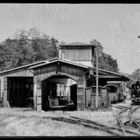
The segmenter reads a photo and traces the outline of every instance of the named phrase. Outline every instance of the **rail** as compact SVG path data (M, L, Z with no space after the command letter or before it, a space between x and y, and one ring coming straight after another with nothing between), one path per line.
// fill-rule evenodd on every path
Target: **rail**
M126 136L127 135L127 131L126 126L129 126L135 128L133 129L138 129L139 133L140 131L140 125L138 121L134 118L133 113L135 113L140 107L140 106L134 106L132 105L128 107L124 106L116 105L118 106L112 106L120 109L119 113L117 113L116 117L116 121L117 121L122 131L123 136ZM122 116L124 113L128 113L128 115L127 115L129 119L129 120L124 122L123 124L122 120ZM140 134L139 135L140 137Z

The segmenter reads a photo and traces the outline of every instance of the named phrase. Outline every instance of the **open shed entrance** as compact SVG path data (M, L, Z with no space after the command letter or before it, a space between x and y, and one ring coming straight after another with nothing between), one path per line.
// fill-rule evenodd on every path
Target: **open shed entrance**
M8 84L7 88L8 86L7 93L8 95L7 96L8 102L9 100L10 107L33 107L33 77L8 77L8 83L6 84Z
M119 93L116 91L118 91L118 87L114 85L110 85L112 84L106 86L109 96L111 103L114 104L118 102L119 100Z
M49 78L42 81L42 109L45 110L76 110L77 108L77 82L68 77L64 75L55 75L57 76L52 76Z

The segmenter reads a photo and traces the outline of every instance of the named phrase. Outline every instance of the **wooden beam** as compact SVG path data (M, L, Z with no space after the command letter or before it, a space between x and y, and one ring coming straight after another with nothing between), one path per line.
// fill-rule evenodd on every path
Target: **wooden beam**
M116 78L120 79L120 77L114 76L110 76L98 75L99 78Z
M98 47L97 49L98 45L96 48L96 96L95 105L97 109L98 107L98 96L99 92L98 94L99 91L98 90L99 83L98 79L99 81L98 77L99 79L98 74Z

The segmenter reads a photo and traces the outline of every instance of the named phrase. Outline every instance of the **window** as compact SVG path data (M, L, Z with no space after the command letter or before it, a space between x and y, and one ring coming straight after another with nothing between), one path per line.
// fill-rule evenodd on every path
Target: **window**
M67 50L65 52L65 57L63 58L70 60L71 60L71 51Z
M117 88L114 86L109 86L107 87L108 91L108 92L112 93L113 91L114 93L117 92Z
M89 49L66 49L68 50L63 51L65 50L62 50L62 54L61 55L62 59L77 60L84 60L82 61L87 60L91 60L91 50Z
M90 60L91 58L90 54L90 50L87 50L83 49L81 50L72 50L74 51L70 54L72 54L71 58L73 58L70 60Z
M65 84L57 84L57 98L59 101L59 105L65 105L70 103L70 87L68 86L63 85Z
M63 85L65 84L57 84L57 96L70 96L70 87L68 86Z
M65 51L62 51L61 54L61 58L64 59L65 57Z

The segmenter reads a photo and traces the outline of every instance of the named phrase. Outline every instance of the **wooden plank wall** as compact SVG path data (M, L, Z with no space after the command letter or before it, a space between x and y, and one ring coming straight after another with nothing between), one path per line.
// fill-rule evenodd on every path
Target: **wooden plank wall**
M99 92L98 101L99 105L98 103L98 107L109 107L111 105L111 101L109 95L109 94L106 88L100 88ZM89 89L86 89L86 108L89 109L95 109L95 105L96 95L96 91L95 90L91 90L91 88L87 88Z
M1 87L2 85L2 81L1 83L2 80L0 78L0 99L2 99L2 95L1 97L2 91Z
M85 80L84 79L80 79L77 84L77 110L84 110L85 108Z
M4 84L2 85L4 86L3 89L4 89L3 92L3 106L6 107L7 107L7 77L4 77L3 80Z
M62 50L62 52L64 56L65 59L76 61L74 60L86 60L90 61L92 58L92 48L91 47L87 47L83 48L79 47L80 48L66 48Z
M37 111L43 110L42 109L42 92L41 94L42 90L41 87L41 83L38 83L37 86Z
M78 82L77 87L77 110L84 110L85 108L85 82L83 75L84 77L84 69L81 69L78 67L67 64L62 64L62 63L58 65L57 62L56 64L50 65L44 66L46 67L39 68L35 70L34 85L34 95L35 97L36 95L36 100L34 96L34 100L34 101L36 105L35 105L38 111L42 109L41 94L41 87L38 81L39 79L40 81L40 82L52 75L58 74L63 75L63 74L71 77L75 80L77 81L79 78L80 80ZM59 73L58 71L59 69Z

